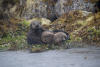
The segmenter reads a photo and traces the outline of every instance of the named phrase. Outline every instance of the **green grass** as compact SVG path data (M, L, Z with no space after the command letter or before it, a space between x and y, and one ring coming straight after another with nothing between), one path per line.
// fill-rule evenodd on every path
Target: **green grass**
M17 50L27 48L27 44L26 39L27 32L29 28L29 24L31 23L29 23L25 20L22 22L18 23L18 27L17 30L13 32L14 31L9 31L6 35L6 36L0 39L0 50L5 50L3 49L10 50Z
M30 23L25 20L22 22L20 22L19 21L18 26L17 30L13 32L14 31L9 31L6 35L6 36L0 39L0 51L11 50L21 50L29 48L29 47L26 40L27 32L28 32ZM37 45L33 45L31 49L32 52L36 52L41 51L52 49L60 49L60 46L59 45L55 45L41 44L43 45L38 44ZM67 40L67 42L68 42L68 41Z

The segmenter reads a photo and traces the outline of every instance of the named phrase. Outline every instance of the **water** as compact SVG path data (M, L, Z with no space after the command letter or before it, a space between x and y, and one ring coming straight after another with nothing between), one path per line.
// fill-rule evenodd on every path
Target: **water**
M100 67L100 48L72 48L74 49L60 50L52 50L39 53L30 53L27 51L12 51L0 52L0 67Z

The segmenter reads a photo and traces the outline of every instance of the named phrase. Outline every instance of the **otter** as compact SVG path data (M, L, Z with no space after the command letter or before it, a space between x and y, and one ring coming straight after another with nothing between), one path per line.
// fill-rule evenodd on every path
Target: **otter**
M51 31L44 31L41 36L42 41L46 44L53 44L54 42L53 37L54 39L54 33Z
M55 32L54 39L54 43L57 44L62 44L65 40L66 42L67 36L64 32L57 32L56 34Z
M62 43L70 38L68 33L65 32L60 30L52 30L54 31L44 30L43 28L40 21L32 21L30 25L30 27L29 31L27 35L27 40L28 44L32 45L33 44L57 44Z
M63 31L57 30L53 30L55 31L44 31L41 36L41 40L46 44L60 44L64 42L65 42L65 41L70 39L69 34Z
M27 40L28 44L32 45L33 44L42 44L43 43L41 39L42 32L44 31L41 25L41 22L39 21L32 21L30 25L30 27L29 31L27 35Z

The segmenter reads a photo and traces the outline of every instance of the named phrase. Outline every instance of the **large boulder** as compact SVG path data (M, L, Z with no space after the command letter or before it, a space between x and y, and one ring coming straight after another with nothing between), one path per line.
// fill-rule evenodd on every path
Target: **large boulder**
M67 12L74 10L82 10L89 11L93 11L94 6L95 5L90 2L91 1L77 0L27 0L25 9L23 11L22 16L27 19L31 19L35 17L37 17L42 18L40 17L46 18L52 21L56 20L58 17Z

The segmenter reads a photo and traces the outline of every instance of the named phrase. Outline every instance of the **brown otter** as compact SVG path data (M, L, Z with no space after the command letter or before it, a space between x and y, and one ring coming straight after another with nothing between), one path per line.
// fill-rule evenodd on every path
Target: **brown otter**
M30 29L27 36L27 40L28 44L32 45L33 44L42 44L43 43L41 39L41 35L44 30L43 29L41 25L41 22L37 21L32 21L30 25Z
M42 41L47 44L59 44L63 43L67 40L69 39L69 34L63 31L57 30L53 30L55 31L44 31L41 36Z
M51 31L44 31L41 36L41 40L46 44L53 44L54 42L53 37L54 39L54 33Z
M63 32L57 32L56 34L55 32L54 39L54 43L57 44L62 44L65 40L66 42L67 35Z

